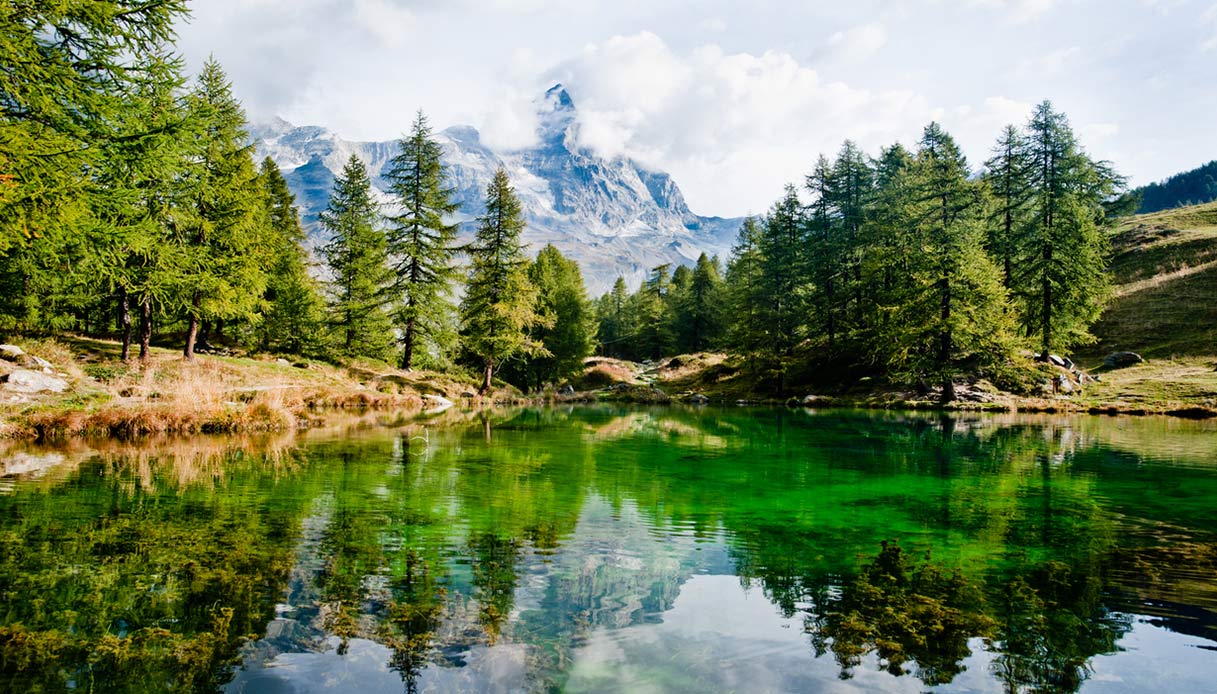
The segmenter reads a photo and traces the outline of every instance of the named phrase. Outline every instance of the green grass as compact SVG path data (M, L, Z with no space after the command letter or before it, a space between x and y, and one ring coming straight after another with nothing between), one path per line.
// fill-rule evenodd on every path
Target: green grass
M1085 364L1095 365L1105 354L1124 350L1137 352L1149 359L1183 360L1217 355L1217 202L1129 218L1116 229L1112 238L1113 254L1111 268L1116 289L1112 302L1092 330L1098 341L1079 354Z

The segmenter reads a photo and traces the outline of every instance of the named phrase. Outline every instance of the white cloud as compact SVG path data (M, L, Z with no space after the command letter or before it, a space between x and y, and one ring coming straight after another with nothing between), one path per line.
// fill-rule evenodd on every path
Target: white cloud
M1053 50L1035 59L1025 59L1021 61L1016 69L1016 73L1019 77L1028 78L1039 78L1055 76L1075 65L1083 55L1082 49L1077 46L1069 46Z
M399 46L406 38L415 24L414 14L407 8L399 6L388 0L355 0L355 20L370 34L388 46Z
M1212 51L1217 50L1217 4L1214 4L1205 12L1201 19L1202 23L1206 25L1211 33L1211 36L1201 44L1201 51L1206 53Z
M679 55L657 36L646 32L586 46L576 57L562 63L549 74L568 85L580 114L580 142L606 155L625 155L672 172L685 190L694 210L744 210L777 195L785 182L800 182L818 152L835 153L846 136L873 150L896 139L914 137L922 125L939 114L920 95L904 90L872 91L825 79L784 52L727 53L715 45L705 45Z
M830 55L847 60L859 60L872 56L885 46L888 40L887 30L880 23L867 23L832 35L828 41L828 50Z
M1016 23L1026 22L1039 17L1051 10L1055 5L1057 0L972 0L972 4L980 6L990 7L1001 10L1006 13L1010 20Z

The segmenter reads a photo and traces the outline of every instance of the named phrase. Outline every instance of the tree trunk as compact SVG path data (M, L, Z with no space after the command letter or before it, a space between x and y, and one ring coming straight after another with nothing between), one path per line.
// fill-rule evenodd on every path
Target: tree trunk
M124 289L120 290L119 307L119 322L122 343L121 350L121 360L127 363L130 359L130 351L132 332L132 323L129 298L127 291Z
M152 333L152 325L150 301L145 297L140 304L140 353L139 357L141 364L146 366L150 360L150 340Z
M494 363L492 358L486 358L485 363L483 382L479 391L479 395L484 395L490 390L492 380Z
M407 322L405 328L403 355L401 361L400 368L405 371L410 371L412 366L412 360L414 348L415 330L415 317L410 317Z

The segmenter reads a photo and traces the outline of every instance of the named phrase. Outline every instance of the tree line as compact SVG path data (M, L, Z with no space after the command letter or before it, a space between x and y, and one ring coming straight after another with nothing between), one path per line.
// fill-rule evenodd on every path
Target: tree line
M387 213L373 197L369 173L356 157L347 162L320 220L330 239L319 251L325 267L317 269L287 183L272 159L255 164L244 112L218 62L209 60L191 84L173 50L174 23L187 15L184 1L73 1L7 7L0 16L0 63L21 68L0 71L0 328L15 332L74 330L90 333L118 332L125 361L137 343L141 362L148 362L153 333L179 337L184 359L220 340L252 349L327 358L370 358L396 362L402 368L476 366L485 392L500 371L527 388L555 382L576 369L592 348L596 326L578 265L548 246L531 262L520 239L525 224L521 207L504 170L491 181L473 243L458 245L453 191L447 187L441 149L421 111L384 175L393 203Z
M662 265L631 295L621 280L597 302L602 354L643 359L697 349L724 349L742 357L755 381L785 392L792 373L805 380L811 372L868 373L938 392L944 400L954 399L954 383L963 376L1001 371L1020 350L1031 349L1042 355L1069 349L1090 340L1088 331L1110 296L1105 227L1117 215L1132 213L1137 200L1124 192L1124 180L1107 162L1092 160L1079 144L1065 116L1045 100L1022 127L1006 127L980 173L975 175L954 139L937 123L928 124L912 151L897 142L872 158L847 140L833 161L821 155L801 187L791 185L765 215L744 220L721 281L715 261L702 258L694 271L682 270L680 280Z

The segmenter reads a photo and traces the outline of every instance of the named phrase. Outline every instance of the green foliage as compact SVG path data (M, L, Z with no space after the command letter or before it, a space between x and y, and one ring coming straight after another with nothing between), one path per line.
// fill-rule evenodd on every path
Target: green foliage
M262 349L295 354L318 355L323 347L322 325L324 320L324 302L319 284L314 277L308 251L304 248L305 238L291 192L277 165L269 157L261 164L260 177L264 190L264 200L272 243L271 268L266 294L266 311L258 330Z
M1064 350L1091 340L1088 329L1105 306L1110 293L1110 281L1106 271L1107 238L1101 227L1108 219L1103 203L1122 187L1123 181L1104 164L1092 161L1080 148L1064 115L1056 111L1047 100L1037 107L1028 124L1029 221L1014 240L1020 260L1011 286L1022 304L1022 322L1029 335L1036 335L1041 353Z
M395 275L393 290L397 296L395 318L400 329L403 348L400 366L408 371L413 365L418 351L428 355L431 363L443 362L453 340L451 286L458 273L453 258L457 226L446 221L459 207L452 199L453 190L447 186L444 168L441 161L442 147L433 138L426 118L420 110L409 135L400 141L398 154L394 157L385 176L389 182L389 189L403 211L389 218L390 225L387 235L387 248Z
M186 0L147 2L140 0L57 0L38 2L6 3L0 10L0 90L0 254L15 245L30 242L38 245L73 227L87 211L90 197L97 194L89 174L104 153L96 145L116 138L109 121L125 112L124 94L156 76L145 74L140 64L148 55L158 54L173 38L173 22L186 14Z
M1217 200L1217 159L1195 169L1172 176L1163 181L1149 184L1130 192L1138 203L1136 211L1144 214L1189 205L1201 204Z
M904 224L913 241L905 272L905 281L891 310L891 318L876 333L872 353L885 354L892 375L912 380L925 379L941 384L943 400L953 400L953 382L968 370L975 371L978 365L1004 361L1012 354L1012 327L1005 290L1001 287L1000 274L982 248L987 209L984 185L969 180L966 161L952 138L934 122L925 129L916 157L908 170L910 199ZM968 369L961 368L968 359Z
M393 351L392 326L387 308L393 276L386 264L386 239L380 227L380 212L371 197L371 185L365 165L353 154L337 179L327 208L320 216L321 225L331 234L331 241L321 249L332 275L328 319L337 351L346 356L388 359Z
M618 277L614 283L612 290L596 300L596 317L599 324L599 338L598 353L607 356L623 358L627 350L632 346L635 329L634 316L628 312L629 293L624 278Z
M192 215L175 225L175 232L186 256L181 292L189 297L185 312L190 322L184 352L187 359L193 356L194 339L201 320L252 319L261 308L268 275L263 258L273 246L265 221L262 188L251 156L244 113L218 63L209 59L198 79L196 87L187 100L189 117L197 129L190 194L193 204Z
M479 217L476 238L470 249L471 266L465 293L460 309L464 346L479 359L483 368L482 393L489 391L496 365L518 355L543 355L547 351L529 334L534 327L545 324L547 318L538 313L536 304L537 290L529 279L527 269L528 263L520 240L525 224L521 208L505 170L499 168L487 190L485 213Z
M542 320L530 330L530 338L536 343L544 345L546 354L527 355L506 365L503 373L508 380L538 391L545 383L556 383L579 372L584 359L591 354L595 346L597 325L595 311L587 296L582 276L577 262L566 258L552 245L546 245L527 268L528 278L537 291L536 312Z

